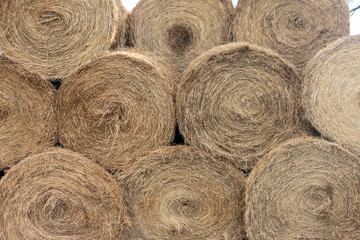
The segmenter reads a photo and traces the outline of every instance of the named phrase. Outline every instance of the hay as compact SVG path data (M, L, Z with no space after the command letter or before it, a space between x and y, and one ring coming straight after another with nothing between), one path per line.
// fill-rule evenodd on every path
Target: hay
M359 104L360 88L360 70L360 36L353 36L341 39L331 44L325 49L317 54L309 63L306 69L303 94L303 103L307 119L312 123L314 127L326 137L339 143L345 147L360 155L360 128L359 124L360 114Z
M241 169L249 169L253 167L261 156L269 151L270 147L294 136L301 128L299 117L301 113L299 106L299 78L293 68L274 53L247 43L234 43L215 48L205 53L195 60L187 70L182 77L177 96L177 113L180 130L188 144L204 149L218 158L229 160Z
M175 129L175 114L173 98L172 79L167 79L168 73L164 73L160 64L144 55L124 51L122 52L115 52L98 58L68 78L59 89L59 138L64 147L74 150L94 160L109 170L123 170L129 167L136 158L150 151L170 143L173 137Z
M119 176L120 182L124 189L124 198L129 207L133 225L129 232L129 239L182 239L186 240L195 239L240 239L244 238L243 225L244 194L245 178L242 173L213 159L213 158L199 150L183 146L176 146L159 149L138 160L136 165L126 177Z
M299 1L277 0L265 0L260 2L255 0L239 0L236 10L233 26L233 36L235 41L243 41L248 42L272 49L296 66L297 70L301 74L307 63L318 51L334 40L349 34L349 13L347 0L313 0Z
M67 239L76 240L103 239L115 240L124 239L123 232L128 222L125 206L120 191L111 175L96 164L77 154L58 148L27 158L7 172L0 182L0 207L1 211L0 218L0 239L23 240L54 240Z
M43 79L59 78L63 78L67 76L99 54L110 47L116 41L124 45L126 17L127 13L120 1L108 0L99 0L95 1L83 0L44 0L40 1L20 0L3 0L0 6L0 44L5 56L13 60L22 64L29 72L38 73Z
M55 89L49 83L42 80L36 75L30 74L16 64L0 57L0 171L5 168L10 168L18 162L29 155L43 150L44 148L53 146L57 140L56 105Z
M184 71L187 66L193 59L204 51L221 44L230 42L230 32L231 18L234 9L230 0L210 0L206 1L200 0L141 0L133 10L130 16L130 43L135 46L159 53L170 59L177 67L180 72Z
M305 138L292 140L281 146L262 159L250 174L246 187L246 211L245 216L247 232L250 239L272 239L277 240L300 239L360 239L360 207L359 203L360 195L360 161L355 156L336 145L319 139Z

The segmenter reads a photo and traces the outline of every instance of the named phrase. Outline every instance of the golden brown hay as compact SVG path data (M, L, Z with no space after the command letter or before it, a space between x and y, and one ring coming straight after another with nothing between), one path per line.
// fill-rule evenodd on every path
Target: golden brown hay
M144 55L124 51L111 53L98 58L65 80L59 91L59 133L60 141L65 147L76 151L97 162L109 170L123 170L130 166L135 159L151 150L169 144L173 137L175 129L175 114L173 98L172 79L167 79L168 73L163 73L163 68L153 60Z
M181 240L210 239L226 240L235 239L240 239L244 237L243 220L245 177L241 172L216 160L199 150L183 146L176 146L159 149L138 160L135 166L130 173L119 182L124 188L124 197L129 209L133 224L129 232L129 239L177 239Z
M332 43L325 49L319 52L309 63L305 71L305 77L303 95L303 103L305 110L306 118L312 123L314 127L326 137L337 142L347 148L359 155L360 155L360 127L359 123L360 117L360 106L359 108L360 93L360 36L346 37Z
M0 7L0 44L5 56L14 61L22 64L28 71L38 73L43 79L58 78L63 78L67 76L111 46L112 45L125 44L126 18L127 13L119 0L98 0L94 1L84 0L2 0Z
M177 67L181 73L192 60L203 52L215 46L230 42L230 29L232 14L234 10L231 0L184 0L180 1L176 0L141 0L133 10L130 16L130 43L136 47L142 48L162 54L171 60Z
M29 157L11 169L0 181L0 239L7 240L61 240L65 239L74 240L85 240L94 239L113 240L124 239L123 233L128 221L125 205L120 191L111 175L95 163L75 153L58 148Z
M301 113L299 109L299 90L300 80L294 69L277 55L267 50L245 43L233 43L217 47L205 53L199 57L191 64L182 77L177 96L177 113L180 130L188 144L204 149L216 157L229 160L241 169L250 169L255 165L260 157L269 151L271 146L293 137L301 128L299 117Z
M41 79L36 75L30 74L20 67L20 66L0 57L0 170L11 167L24 158L33 153L41 151L45 148L53 146L57 140L56 103L55 90L51 84Z
M264 0L260 2L256 0L239 0L236 10L233 26L233 36L235 41L244 41L248 42L272 49L280 54L287 60L296 66L299 73L301 73L310 59L321 49L334 40L349 34L349 13L347 0Z
M246 210L245 217L247 232L250 239L284 240L295 239L342 239L351 240L360 239L360 207L359 203L360 195L360 162L358 158L337 145L320 139L304 138L299 138L290 141L280 146L262 159L250 174L246 186Z

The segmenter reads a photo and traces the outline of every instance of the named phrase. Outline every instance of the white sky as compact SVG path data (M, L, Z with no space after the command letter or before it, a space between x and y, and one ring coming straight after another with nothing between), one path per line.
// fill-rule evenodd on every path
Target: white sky
M350 29L351 35L355 35L360 34L360 8L357 12L350 17ZM123 5L130 11L134 8L139 0L122 0ZM350 0L349 6L351 10L352 9L355 8L355 7L360 5L360 0ZM239 0L237 0L232 0L235 6L238 1Z

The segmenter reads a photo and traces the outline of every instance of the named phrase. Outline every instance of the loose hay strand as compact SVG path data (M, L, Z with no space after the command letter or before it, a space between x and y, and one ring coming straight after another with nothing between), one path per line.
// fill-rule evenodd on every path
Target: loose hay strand
M245 170L251 169L263 155L269 151L271 146L282 142L296 135L302 134L302 111L300 107L300 80L294 68L276 54L265 49L246 43L234 43L214 48L197 58L183 74L177 94L177 103L176 107L180 131L184 135L186 143L205 150L217 158L232 162L236 166Z
M5 56L14 61L20 63L29 71L40 75L44 79L64 78L72 73L98 55L109 48L113 44L125 44L126 18L127 13L120 1L110 0L98 0L94 1L84 0L44 0L40 1L20 0L3 0L0 6L0 44Z
M160 67L161 63L144 55L133 52L121 51L107 54L98 58L68 78L60 88L58 97L59 101L59 135L61 144L65 147L76 151L97 162L108 170L124 170L131 166L135 159L151 150L169 144L174 136L175 126L175 117L173 83L174 79L168 79L169 73L164 73L164 68Z
M360 208L359 204L360 194L360 160L354 155L335 144L319 139L306 137L294 139L278 147L260 161L250 174L246 184L246 210L245 217L247 233L250 239L286 240L293 239L360 239Z
M184 146L162 148L150 153L137 161L133 169L124 177L122 173L118 174L119 183L124 190L124 197L129 209L133 224L129 231L128 239L181 239L185 240L206 239L240 239L244 238L243 223L244 195L245 178L242 173L229 166L217 161L205 153L197 149Z
M5 168L10 168L24 158L32 154L54 145L57 141L56 96L55 90L50 83L43 81L39 76L29 73L20 66L0 56L0 171Z
M269 48L280 54L288 61L296 66L298 72L301 74L307 63L315 54L329 43L341 37L349 35L349 13L347 0L311 0L299 1L277 0L265 0L260 2L256 0L239 0L236 11L232 28L233 30L234 41L243 41L252 43L260 46Z
M129 221L127 215L121 192L111 175L95 163L73 152L57 148L29 157L11 169L0 181L0 239L23 240L58 240L62 239L77 240L101 239L112 240L124 239L123 232Z
M191 61L198 56L204 51L216 46L230 42L231 31L230 28L234 9L231 0L209 0L205 1L199 0L141 0L135 7L130 15L130 43L136 47L142 48L162 54L173 62L179 71L183 72Z
M359 104L360 96L360 64L360 36L353 36L345 37L334 42L325 49L319 52L309 63L305 71L305 77L303 91L303 103L307 120L311 122L316 129L327 138L337 142L360 156L360 128L359 124L360 114Z

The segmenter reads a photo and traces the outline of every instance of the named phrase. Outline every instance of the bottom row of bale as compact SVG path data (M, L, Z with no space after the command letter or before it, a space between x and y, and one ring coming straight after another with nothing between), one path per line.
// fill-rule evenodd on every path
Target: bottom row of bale
M312 137L300 137L288 141L276 147L257 164L248 177L230 164L216 160L206 153L196 148L185 146L177 146L161 148L137 159L130 171L109 173L96 163L74 152L60 148L51 148L42 153L30 156L9 170L0 181L0 239L137 239L243 239L247 236L251 239L360 239L360 164L359 159L336 144Z

